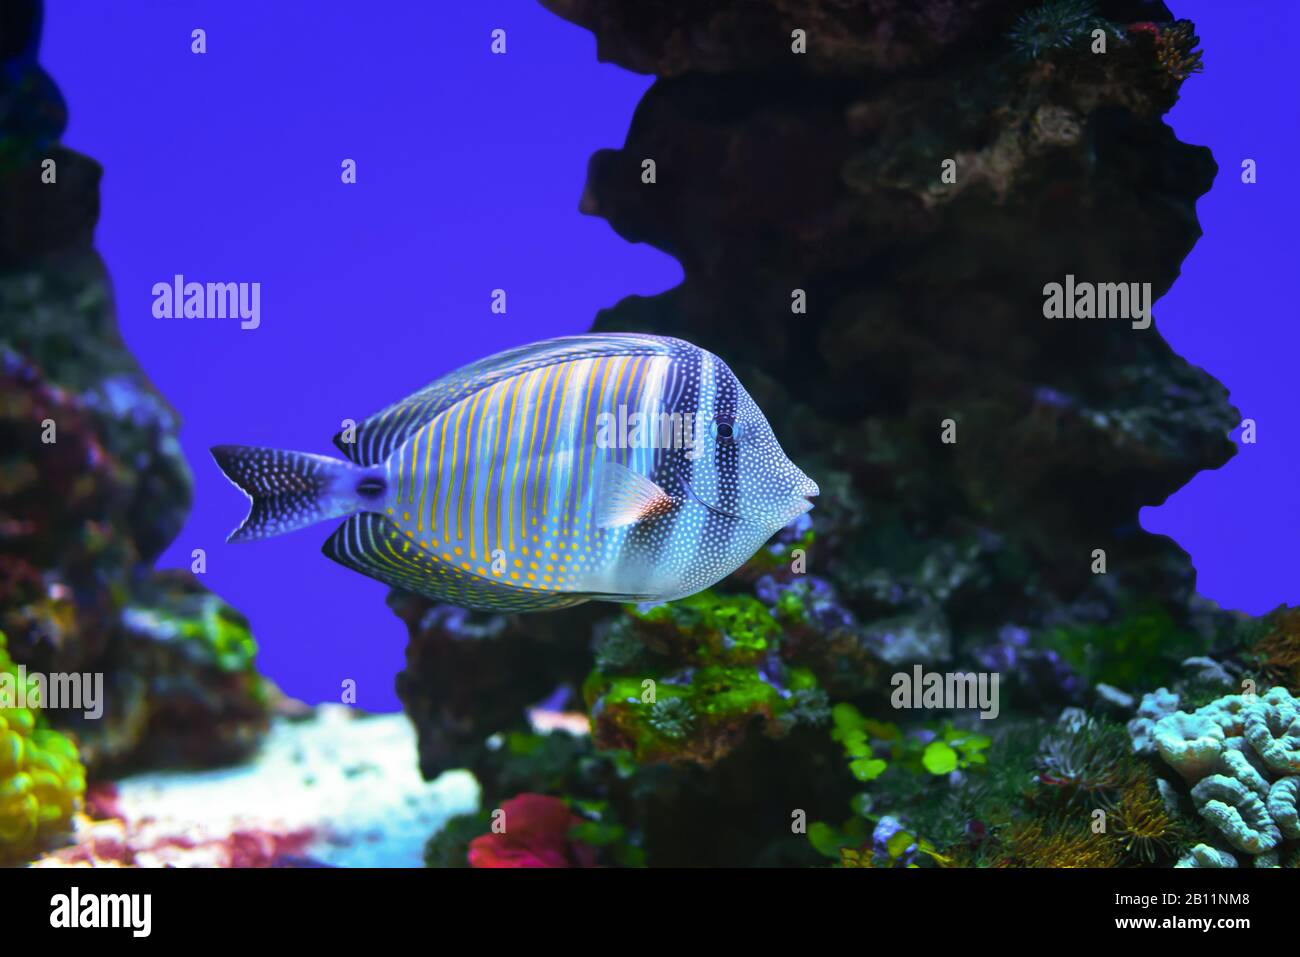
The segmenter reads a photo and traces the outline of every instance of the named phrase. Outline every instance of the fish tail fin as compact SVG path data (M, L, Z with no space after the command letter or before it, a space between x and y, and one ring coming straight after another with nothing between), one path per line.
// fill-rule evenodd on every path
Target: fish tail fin
M346 516L370 506L368 500L380 497L384 488L382 476L342 460L314 454L259 447L224 445L211 448L211 454L228 479L250 499L250 510L242 524L229 535L227 542L252 541L285 533L332 518Z

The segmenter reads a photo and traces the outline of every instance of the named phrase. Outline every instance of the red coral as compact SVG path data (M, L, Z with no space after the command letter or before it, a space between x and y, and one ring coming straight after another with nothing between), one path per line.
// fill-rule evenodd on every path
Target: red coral
M1129 34L1140 33L1148 34L1157 39L1161 37L1161 29L1158 24L1148 21L1144 21L1126 25L1125 29Z
M595 867L595 849L570 839L569 832L583 821L560 799L538 794L524 793L502 803L501 807L504 830L479 836L469 843L469 864L475 868L548 867Z

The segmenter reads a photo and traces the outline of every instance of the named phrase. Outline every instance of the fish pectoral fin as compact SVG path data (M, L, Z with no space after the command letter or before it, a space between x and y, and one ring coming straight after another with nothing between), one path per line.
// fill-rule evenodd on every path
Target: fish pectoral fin
M505 612L545 610L566 607L589 600L584 596L572 593L524 590L468 572L438 558L402 533L399 527L389 519L376 513L365 512L354 515L336 529L321 549L324 554L335 561L396 588L412 592L434 600L478 610Z
M605 461L599 465L594 501L594 513L597 526L603 528L619 527L633 524L642 520L664 514L679 503L661 487L647 477L613 461Z

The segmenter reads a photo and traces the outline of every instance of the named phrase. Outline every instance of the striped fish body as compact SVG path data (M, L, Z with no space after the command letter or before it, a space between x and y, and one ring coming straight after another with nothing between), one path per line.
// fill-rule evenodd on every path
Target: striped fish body
M602 448L597 439L598 424L660 410L675 359L667 355L623 355L569 359L501 379L437 414L397 448L384 467L390 488L385 511L403 537L426 556L434 576L454 579L466 574L494 580L516 589L571 593L658 594L668 583L664 568L647 567L619 576L619 561L632 530L631 526L599 527L595 520L596 483L605 462L615 462L646 475L655 472L654 447Z
M360 424L354 435L335 438L353 465L330 480L329 501L336 503L352 482L357 512L325 544L326 555L390 584L468 607L511 610L560 607L586 600L669 600L709 586L739 566L779 528L808 509L818 488L783 455L761 413L722 360L680 339L612 334L569 337L512 350L462 369Z

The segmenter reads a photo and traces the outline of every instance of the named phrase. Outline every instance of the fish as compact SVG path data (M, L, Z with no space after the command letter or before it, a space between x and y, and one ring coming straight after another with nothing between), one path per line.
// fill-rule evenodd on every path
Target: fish
M819 487L785 455L762 411L721 358L682 339L638 333L595 333L560 337L513 348L464 366L333 437L344 458L261 447L222 445L210 449L217 465L250 502L248 514L227 540L247 543L345 516L321 548L328 558L388 585L463 608L493 611L541 611L592 601L631 602L672 601L708 588L739 568L778 531L810 510Z

